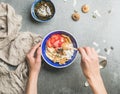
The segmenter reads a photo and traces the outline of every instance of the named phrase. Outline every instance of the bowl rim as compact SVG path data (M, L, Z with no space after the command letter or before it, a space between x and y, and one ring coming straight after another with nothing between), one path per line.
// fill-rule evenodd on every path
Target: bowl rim
M42 53L42 52L41 50L41 54L45 62L49 65L55 68L59 68L59 69L68 67L69 66L74 62L77 57L78 50L76 53L75 57L72 62L64 66L55 66L49 63L48 62L44 57ZM70 34L74 39L76 43L76 44L78 48L77 41L73 35L69 32L66 30L56 30L52 31L45 35L45 36L42 41L41 46L42 49L42 45L47 36L51 34L51 33L60 32L60 31Z
M46 2L50 2L52 5L54 9L54 12L51 18L47 20L44 20L38 19L36 15L35 14L34 8L35 4L36 4L40 1L43 1L41 0L36 0L32 3L31 10L31 14L33 19L38 22L47 22L53 18L55 14L56 11L55 6L51 0L46 1Z

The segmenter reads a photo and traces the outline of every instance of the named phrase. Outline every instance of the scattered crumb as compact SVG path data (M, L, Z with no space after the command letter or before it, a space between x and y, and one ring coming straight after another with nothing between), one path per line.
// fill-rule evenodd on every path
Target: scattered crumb
M110 50L114 50L114 47L113 46L109 47L112 49Z
M105 51L108 56L113 49L114 51L114 47L112 46L109 48L104 48L104 52Z
M111 10L108 10L109 15L111 12Z
M91 17L96 18L96 16L94 15Z
M78 21L80 18L80 14L79 13L74 11L73 15L72 13L72 18L74 21Z
M108 51L107 48L104 48L104 51L107 52Z
M93 45L97 47L99 46L99 44L95 42L93 42Z
M83 13L88 13L89 11L89 6L85 4L86 5L83 5L81 9Z

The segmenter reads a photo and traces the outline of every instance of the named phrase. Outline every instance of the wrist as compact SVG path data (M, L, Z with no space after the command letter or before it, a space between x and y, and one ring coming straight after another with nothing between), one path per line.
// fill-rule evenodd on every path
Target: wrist
M101 75L96 75L95 77L91 77L87 79L88 82L90 86L93 91L94 94L101 94L102 91L102 94L107 94L106 90L104 86L103 79L102 81Z
M26 90L27 93L25 94L37 94L37 87L38 77L38 73L34 71L29 71L29 76L27 84L27 92Z
M98 85L101 81L102 83L102 79L100 75L95 75L97 76L92 76L88 78L87 79L87 80L91 86L93 86L97 85L98 87L97 83Z
M30 70L29 75L30 79L31 77L34 78L38 78L39 72L31 71Z

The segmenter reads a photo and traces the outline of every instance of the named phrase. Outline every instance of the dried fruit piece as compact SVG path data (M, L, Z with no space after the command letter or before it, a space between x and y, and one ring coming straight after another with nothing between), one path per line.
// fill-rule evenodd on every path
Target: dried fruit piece
M96 18L96 16L94 15L91 17Z
M72 15L72 19L75 21L78 21L80 18L80 14L78 12L74 12Z
M86 5L83 5L81 9L83 13L85 13L89 12L89 6L85 4Z
M113 46L109 47L112 49L110 50L114 50L114 47Z
M107 52L109 50L106 48L104 48L104 51Z
M108 12L110 15L111 11L111 10L109 10Z

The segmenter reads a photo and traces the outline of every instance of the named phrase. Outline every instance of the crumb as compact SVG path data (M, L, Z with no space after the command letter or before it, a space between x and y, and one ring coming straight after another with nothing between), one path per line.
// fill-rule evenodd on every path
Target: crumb
M107 52L108 51L107 48L104 48L104 51Z
M96 18L96 16L94 15L91 17Z
M78 12L74 12L72 15L72 19L75 21L78 21L80 18L80 14Z
M114 50L114 47L113 46L109 47L112 49L110 50Z
M111 10L108 10L109 15L111 12Z
M83 13L88 13L89 11L89 6L85 4L86 5L83 5L81 9Z

